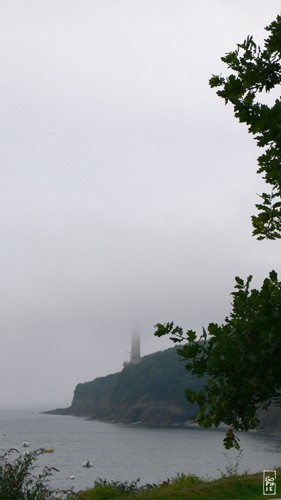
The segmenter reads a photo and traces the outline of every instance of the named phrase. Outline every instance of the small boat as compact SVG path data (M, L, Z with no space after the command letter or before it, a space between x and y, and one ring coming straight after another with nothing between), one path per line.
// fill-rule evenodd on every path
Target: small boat
M53 453L54 451L55 450L51 447L47 448L43 448L41 449L42 453Z
M22 447L29 447L29 442L28 441L24 441L22 444Z
M85 460L82 464L82 467L88 468L93 467L93 465L88 459L86 462Z

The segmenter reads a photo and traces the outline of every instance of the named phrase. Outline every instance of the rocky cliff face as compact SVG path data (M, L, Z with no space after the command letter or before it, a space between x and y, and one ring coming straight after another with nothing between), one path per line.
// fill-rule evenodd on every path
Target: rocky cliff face
M186 370L174 347L145 357L136 365L128 365L121 372L96 379L90 382L79 384L75 389L72 403L69 408L53 410L46 413L67 414L111 422L132 423L136 422L159 425L183 424L190 420L196 413L197 407L187 401L184 391L188 387L198 390L203 382L190 375ZM281 407L270 407L268 411L258 410L257 417L260 421L258 430L268 432L281 432Z
M176 349L172 348L165 351L146 356L137 365L128 365L121 372L104 377L82 384L78 384L75 390L72 403L69 408L55 410L48 413L67 414L105 421L129 423L137 422L162 425L181 424L191 419L196 412L196 408L185 399L184 388L199 386L199 381L188 373L176 352Z

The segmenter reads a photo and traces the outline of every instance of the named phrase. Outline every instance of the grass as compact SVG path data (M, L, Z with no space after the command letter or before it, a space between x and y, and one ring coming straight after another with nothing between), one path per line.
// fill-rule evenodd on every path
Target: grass
M252 474L236 475L225 477L221 477L220 479L209 481L202 480L195 476L186 476L182 474L173 479L162 484L143 491L139 488L131 489L135 491L129 491L129 488L122 488L122 483L112 483L105 481L103 485L102 482L96 484L94 488L85 491L78 494L74 500L176 500L230 500L234 499L241 500L261 500L273 498L277 499L281 492L281 469L277 469L277 496L271 495L263 496L263 473Z

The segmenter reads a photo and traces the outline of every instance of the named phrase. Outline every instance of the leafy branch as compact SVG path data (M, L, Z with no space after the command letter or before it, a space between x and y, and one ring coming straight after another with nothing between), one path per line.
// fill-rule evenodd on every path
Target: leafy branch
M239 448L239 441L234 431L245 431L255 428L258 422L256 412L258 407L267 408L272 402L277 404L280 399L281 379L280 361L281 355L281 284L278 280L276 272L272 271L264 281L260 290L250 288L252 276L249 276L245 282L240 278L236 277L235 289L232 293L233 298L231 314L222 325L210 323L207 330L203 329L203 333L199 336L192 329L184 333L183 329L171 323L155 325L155 336L169 335L171 340L176 343L185 343L177 350L181 357L185 359L187 370L200 378L206 375L206 381L198 392L187 388L185 392L188 400L198 404L198 411L195 421L201 426L207 428L224 424L230 427L224 441L225 446Z
M281 237L281 103L280 99L276 99L272 106L257 101L259 94L268 93L281 84L281 65L280 61L281 47L281 15L277 17L266 29L271 34L265 41L263 51L254 41L250 35L242 44L238 44L236 50L228 53L220 59L226 64L230 74L225 77L221 75L213 75L209 81L210 87L219 89L216 94L224 99L225 103L232 102L235 117L241 122L246 124L250 133L254 136L258 146L263 149L263 153L258 157L258 168L257 173L261 173L266 184L270 185L270 193L264 193L260 195L262 202L255 204L258 214L252 216L253 233L259 240L266 239L276 239Z

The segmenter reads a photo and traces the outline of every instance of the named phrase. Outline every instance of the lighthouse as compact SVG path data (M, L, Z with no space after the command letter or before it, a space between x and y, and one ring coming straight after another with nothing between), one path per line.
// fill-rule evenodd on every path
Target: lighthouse
M132 335L131 346L131 356L130 363L135 364L139 362L141 358L140 353L140 336L139 331L134 331Z
M140 334L138 330L134 330L132 334L131 343L130 362L124 362L123 365L124 368L129 365L136 364L141 360L140 351Z

